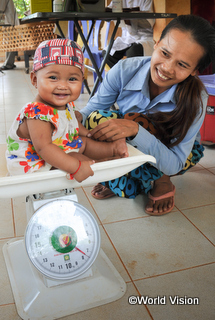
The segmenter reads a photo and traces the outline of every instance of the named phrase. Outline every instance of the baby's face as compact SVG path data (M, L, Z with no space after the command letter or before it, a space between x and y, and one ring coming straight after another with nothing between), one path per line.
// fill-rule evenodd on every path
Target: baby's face
M38 89L38 93L37 100L40 99L39 101L57 109L65 109L67 103L74 101L78 98L81 92L83 77L82 71L77 67L72 66L68 65L60 65L54 64L45 67L39 70L35 73L31 73L31 80L33 85Z

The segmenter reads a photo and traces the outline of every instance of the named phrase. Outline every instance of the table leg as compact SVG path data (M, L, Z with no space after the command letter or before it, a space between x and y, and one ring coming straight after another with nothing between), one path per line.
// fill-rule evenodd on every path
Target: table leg
M90 34L89 32L88 36L86 40L85 38L82 31L80 26L78 22L78 20L74 20L74 23L83 42L84 46L84 50L86 49L90 58L91 61L94 67L96 73L100 81L102 81L102 77L97 65L93 56L91 52L87 42L89 38ZM95 21L93 21L90 31L91 33L93 27L92 27L95 23ZM92 93L91 94L92 96Z
M66 38L59 24L59 21L56 21L56 25L59 31L62 38Z
M107 48L106 53L102 62L101 66L99 70L100 74L102 75L103 70L104 70L107 59L108 56L113 45L114 40L118 27L120 23L120 18L117 18L117 20L112 34ZM99 81L102 81L98 78L98 76L96 80L92 91L90 97L93 96L98 85Z

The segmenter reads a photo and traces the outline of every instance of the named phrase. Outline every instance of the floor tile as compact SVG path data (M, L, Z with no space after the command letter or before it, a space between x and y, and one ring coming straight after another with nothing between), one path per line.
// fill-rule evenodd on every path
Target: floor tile
M92 187L85 187L84 189L88 196L90 201L96 212L99 212L99 217L104 224L108 223L113 222L136 218L148 217L148 213L147 215L144 210L147 202L147 195L139 195L134 199L128 199L116 197L111 198L103 200L98 200L92 197L91 194ZM177 209L172 210L176 211Z
M160 217L153 217L138 219L131 221L125 221L116 223L108 224L104 226L110 238L133 280L144 278L182 269L192 267L198 265L215 261L215 248L181 213L173 212L168 215Z
M202 207L185 210L183 210L183 213L206 237L215 245L215 234L214 230L215 220L215 203L214 205L210 205Z
M11 237L14 237L14 231L13 220L11 204L11 199L2 199L0 198L1 223L0 224L0 239Z
M144 196L140 195L134 199L128 199L116 197L111 198L103 200L98 200L92 197L91 194L92 187L84 187L85 190L96 212L99 212L99 219L100 217L102 223L108 223L122 220L142 217L147 215L144 211L143 209L144 205ZM102 211L101 209L102 206Z
M17 313L16 309L15 304L12 304L8 305L0 306L0 308L1 320L19 320L21 319Z
M129 277L123 264L116 252L109 238L100 225L101 241L101 248L119 273L125 282L127 282L131 281L130 277Z
M215 167L215 156L214 158L215 150L215 144L210 146L205 146L204 157L200 160L199 164L206 168Z
M14 303L14 300L9 278L5 262L2 249L4 244L6 243L6 240L2 241L0 241L0 278L1 288L0 301L0 305L11 304L9 303ZM3 309L0 309L1 319L2 320L2 314L1 310ZM5 320L13 320L13 318L9 318Z
M6 133L4 134L0 134L0 144L5 144L6 138Z
M6 142L5 140L4 144L0 144L0 155L1 153L0 162L0 177L3 176L5 176L7 174L6 161L5 156L6 146Z
M210 172L214 174L215 176L215 166L214 168L210 168L208 169L209 171Z
M187 172L186 174L178 176L171 178L172 181L175 185L176 189L175 204L177 208L181 210L204 205L211 204L215 202L214 190L215 190L215 176L206 169L205 170L201 170L194 172Z
M155 298L159 296L162 300L160 298L160 302L167 302L164 304L148 304L147 306L154 320L165 320L169 319L180 320L213 320L215 313L214 297L215 287L215 264L213 264L204 266L183 271L164 275L157 277L136 281L135 283L142 296L147 297ZM182 302L191 303L197 303L192 305L186 304L171 304L171 299L177 301L177 298L183 298ZM188 299L189 297L198 299ZM150 303L154 300L148 300Z
M13 203L14 217L15 233L16 237L23 236L24 236L26 227L27 226L26 211L26 204L25 197L18 197L13 199L12 198Z

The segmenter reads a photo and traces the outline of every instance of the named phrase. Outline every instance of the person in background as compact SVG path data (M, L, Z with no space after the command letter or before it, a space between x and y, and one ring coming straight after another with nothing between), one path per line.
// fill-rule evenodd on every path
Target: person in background
M134 198L139 194L144 193L148 195L148 201L145 208L145 212L151 215L162 215L171 211L174 207L175 187L171 181L171 176L184 173L198 162L203 156L204 147L201 145L199 131L204 119L208 96L203 84L198 76L198 72L202 72L211 62L215 55L215 30L208 21L200 17L192 15L181 15L172 20L164 29L159 40L154 46L152 57L136 57L121 60L112 68L107 73L97 92L89 101L86 107L76 114L80 122L82 119L87 129L92 129L88 137L102 141L114 141L123 137L133 146L144 153L154 156L156 160L155 166L147 163L117 179L98 184L93 188L91 195L97 199L105 199L116 195L127 198ZM111 106L116 102L120 110L110 111Z
M155 21L154 19L142 19L138 20L126 20L121 23L122 35L116 38L114 42L107 61L107 65L111 68L120 60L125 56L127 57L142 56L151 56L153 49L154 44L153 37L153 28ZM153 12L153 0L122 0L123 5L123 9L138 10L142 12ZM108 7L108 8L112 8L112 1ZM104 56L106 52L104 48L102 55Z
M12 26L19 25L19 20L17 14L16 9L14 5L13 0L1 0L0 3L0 12L4 13L5 15L5 24L8 24ZM6 59L3 64L0 68L0 70L6 70L13 69L17 66L13 63L15 62L15 57L17 53L16 51L12 52L6 52Z

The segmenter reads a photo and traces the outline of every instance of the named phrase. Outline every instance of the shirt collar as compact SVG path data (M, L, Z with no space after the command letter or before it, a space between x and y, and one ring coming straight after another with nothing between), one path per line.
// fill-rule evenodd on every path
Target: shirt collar
M145 97L150 100L149 87L148 82L149 84L150 70L151 58L147 57L144 64L142 66L131 80L126 84L124 88L125 90L136 91L140 90ZM171 102L175 104L176 103L175 98L175 92L177 85L178 84L175 84L167 90L162 93L157 97L156 96L155 101L158 97L160 103L161 102Z
M132 91L141 90L143 89L143 94L147 96L148 87L148 83L150 72L150 67L151 57L145 59L144 63L137 72L134 77L132 77L130 81L125 85L124 89ZM145 90L146 88L146 92Z

